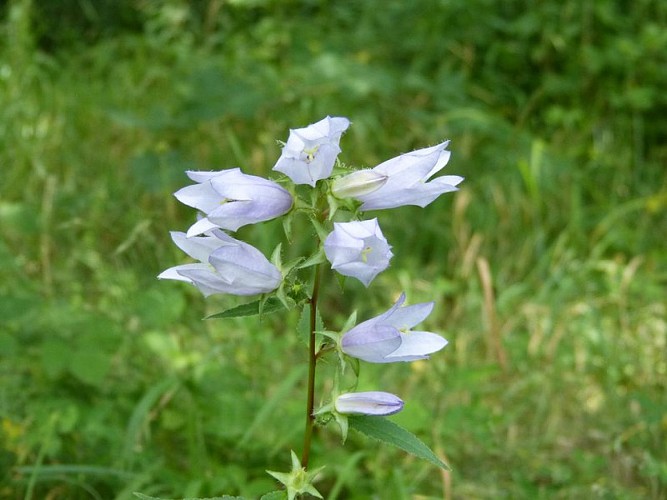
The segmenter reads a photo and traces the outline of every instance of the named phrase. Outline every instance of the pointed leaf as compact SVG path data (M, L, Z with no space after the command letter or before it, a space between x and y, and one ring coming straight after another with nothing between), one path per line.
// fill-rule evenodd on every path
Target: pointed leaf
M311 309L307 304L302 308L297 325L297 330L299 338L303 341L306 346L309 342L310 322L310 317ZM318 333L325 330L323 322L318 308L316 315L316 325L315 331ZM319 349L321 341L321 336L318 335L319 342L316 348Z
M262 307L261 300L258 300L231 308L224 311L207 316L203 319L213 319L228 318L257 315L261 313L264 314L268 314L282 310L284 307L281 301L274 297L270 297L265 302Z
M413 434L391 421L383 417L369 416L349 416L348 421L351 428L371 438L390 444L446 470L451 470L433 451Z

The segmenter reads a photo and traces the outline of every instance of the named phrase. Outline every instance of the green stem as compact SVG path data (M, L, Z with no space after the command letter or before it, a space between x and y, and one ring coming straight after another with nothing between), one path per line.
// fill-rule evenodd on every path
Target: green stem
M315 265L312 295L309 302L310 306L309 348L309 364L307 393L306 416L306 422L304 436L304 446L301 461L302 468L307 468L309 459L314 423L315 418L313 414L314 410L314 397L315 381L316 359L316 339L315 332L316 328L317 306L320 284L320 265Z

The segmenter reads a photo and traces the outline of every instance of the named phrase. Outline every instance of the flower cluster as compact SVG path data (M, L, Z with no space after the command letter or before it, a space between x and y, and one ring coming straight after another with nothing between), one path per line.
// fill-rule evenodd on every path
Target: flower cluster
M363 220L358 216L365 211L390 209L408 205L427 206L443 193L455 191L464 178L453 175L436 176L449 161L448 141L389 159L372 168L350 171L337 166L340 139L351 123L344 117L328 117L304 128L292 129L273 170L289 178L275 181L243 173L240 168L211 172L188 171L187 175L195 183L177 191L174 195L182 203L198 210L198 218L186 232L171 232L174 243L196 262L171 267L160 274L159 278L189 282L205 295L230 294L242 296L275 294L286 306L303 305L303 300L289 292L297 288L299 271L326 259L339 275L357 279L366 287L389 266L392 256L391 246L383 234L377 218ZM401 294L397 302L383 314L360 323L335 337L341 358L349 357L372 363L408 362L427 358L447 344L445 339L432 332L411 330L419 323L426 319L433 309L433 302L404 306L405 294ZM279 248L270 262L260 250L229 235L243 226L260 223L284 216L289 218L300 211L307 214L315 224L320 240L315 256L298 265L281 265ZM342 392L336 387L329 410L337 419L349 414L390 415L403 409L403 401L395 395L383 392ZM310 196L300 198L298 185L308 185L314 190Z
M197 183L177 191L174 196L184 204L198 209L203 214L187 233L172 232L172 239L179 248L200 263L172 267L160 274L158 278L185 281L193 284L206 296L222 293L245 296L271 292L279 287L283 277L279 269L267 260L259 250L248 244L235 239L221 229L235 231L242 226L276 218L289 211L293 203L291 194L275 182L258 177L241 173L239 168L217 172L187 172L188 176Z

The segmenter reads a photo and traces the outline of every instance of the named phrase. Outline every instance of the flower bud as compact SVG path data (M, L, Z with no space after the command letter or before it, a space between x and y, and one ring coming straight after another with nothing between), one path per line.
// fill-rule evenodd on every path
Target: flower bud
M369 169L357 171L339 178L335 179L332 185L332 194L338 198L354 198L372 193L384 185L387 181L387 176Z
M337 412L344 414L356 414L376 416L383 416L395 414L403 409L404 403L401 399L391 393L375 391L366 392L346 393L337 397L334 405Z

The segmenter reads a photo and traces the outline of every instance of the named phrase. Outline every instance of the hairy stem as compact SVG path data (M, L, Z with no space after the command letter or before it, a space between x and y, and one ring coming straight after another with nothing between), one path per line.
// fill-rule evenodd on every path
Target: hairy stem
M309 351L309 365L307 391L306 418L304 437L304 446L301 461L302 467L307 468L308 464L314 423L315 418L313 414L314 410L314 397L315 381L316 359L316 341L315 332L316 328L317 306L320 284L320 265L315 265L312 295L310 299Z

